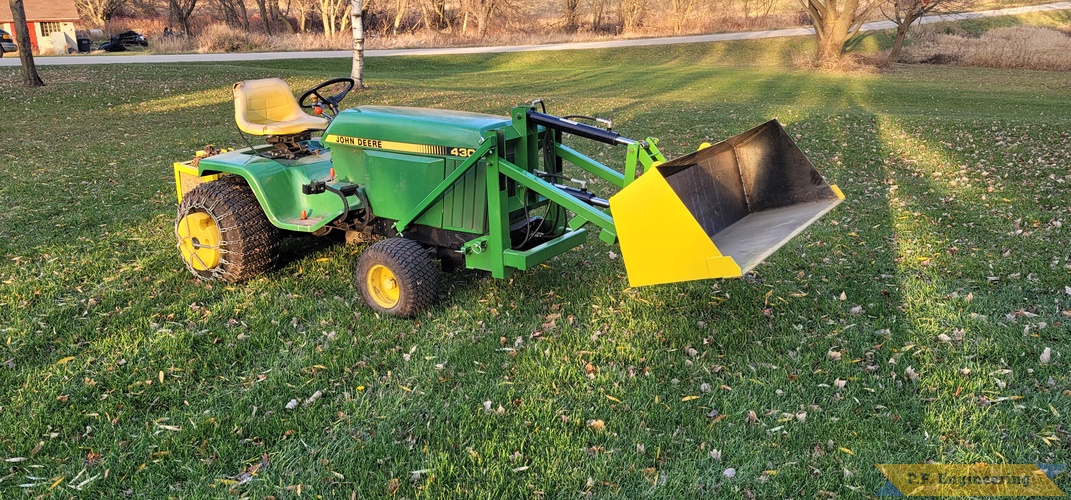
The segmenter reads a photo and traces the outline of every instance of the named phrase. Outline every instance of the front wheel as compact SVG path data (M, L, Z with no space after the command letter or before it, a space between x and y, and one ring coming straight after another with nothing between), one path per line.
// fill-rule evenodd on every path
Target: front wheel
M234 282L245 281L270 269L276 259L279 240L278 230L272 225L263 212L254 194L242 180L226 178L199 185L184 196L178 210L175 231L181 256L192 273L201 279Z
M374 243L366 249L359 259L356 267L355 280L363 301L376 311L390 315L404 317L411 317L431 307L438 299L438 270L431 255L417 242L403 238L391 238Z

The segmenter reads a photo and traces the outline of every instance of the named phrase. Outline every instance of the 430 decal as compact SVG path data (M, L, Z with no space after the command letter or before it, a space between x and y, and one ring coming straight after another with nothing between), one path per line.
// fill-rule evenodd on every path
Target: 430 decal
M472 148L453 148L449 150L449 156L454 156L466 158L469 157L475 153L476 149Z

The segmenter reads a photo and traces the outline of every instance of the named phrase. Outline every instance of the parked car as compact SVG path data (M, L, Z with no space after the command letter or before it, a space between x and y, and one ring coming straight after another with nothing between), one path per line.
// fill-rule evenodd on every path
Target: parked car
M127 30L115 36L122 45L139 45L143 47L148 47L148 42L145 36L132 30Z
M18 49L13 37L7 32L3 30L0 30L0 57L2 57L4 53L9 52L16 52Z
M148 41L145 36L132 30L128 30L112 36L110 40L101 44L98 49L113 52L124 51L136 46L144 47L148 47Z

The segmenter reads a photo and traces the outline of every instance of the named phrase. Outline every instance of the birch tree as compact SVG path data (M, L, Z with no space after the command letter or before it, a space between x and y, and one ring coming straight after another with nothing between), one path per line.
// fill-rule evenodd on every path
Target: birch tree
M362 0L351 0L350 11L353 41L353 54L351 76L356 81L356 88L361 89L365 88L363 81L364 55L364 38L363 23Z

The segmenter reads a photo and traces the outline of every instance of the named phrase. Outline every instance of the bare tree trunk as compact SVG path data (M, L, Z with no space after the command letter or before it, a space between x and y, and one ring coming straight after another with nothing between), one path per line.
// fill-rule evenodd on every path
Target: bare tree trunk
M674 32L677 34L681 33L684 27L685 22L690 19L692 11L697 3L697 0L672 0L671 4L673 12Z
M449 26L445 13L445 0L420 0L419 2L422 15L422 23L427 31L439 30Z
M217 0L219 8L222 12L225 23L231 26L240 27L248 31L248 20L244 0Z
M392 34L396 37L403 19L407 13L409 0L397 0L396 5L396 11L392 25Z
M10 0L10 9L12 13L14 28L19 47L19 52L25 87L38 87L45 86L37 71L32 52L32 48L26 16L23 3L23 0Z
M266 0L256 0L257 5L262 19L262 23L264 28L267 35L272 35L271 27L270 23L268 7Z
M338 33L352 27L350 18L352 9L350 4L348 2L343 10L341 2L339 5L339 22ZM342 2L346 2L346 0L339 0Z
M298 2L296 6L296 10L295 14L298 25L298 29L301 33L305 33L308 29L309 9L307 5L303 2Z
M563 0L563 8L564 22L563 31L570 33L577 31L579 23L579 0Z
M175 16L182 28L184 34L191 35L190 24L190 19L196 7L198 0L168 0L169 10L171 14Z
M288 15L283 13L282 9L280 7L278 0L272 0L272 19L280 22L283 26L286 33L291 34L295 33L295 28L291 23ZM286 9L289 13L289 4Z
M496 6L495 0L476 0L470 3L475 10L474 14L477 25L476 37L480 38L484 38L489 28L491 18Z
M894 43L889 53L888 58L891 61L899 62L900 58L900 54L910 25L913 20L908 22L899 24L897 27Z
M846 0L842 4L836 0L799 0L802 6L806 8L814 28L818 52L818 63L827 63L839 60L842 55L845 43L858 32L864 22L881 4L881 0L869 0L868 5L860 5L868 0Z
M245 5L244 0L236 0L239 9L239 13L241 17L241 25L244 30L249 31L249 25L248 10Z
M320 0L320 12L325 36L329 38L335 34L335 17L334 0Z
M932 12L960 10L976 4L975 0L891 0L888 4L882 7L882 12L885 17L897 25L896 38L888 56L889 61L899 61L906 36L912 24L924 16ZM885 9L887 5L891 9L891 13Z
M364 36L363 23L362 0L351 0L350 10L353 39L353 56L351 73L351 77L355 80L357 89L361 89L365 88L363 81L364 57Z
M446 8L446 0L432 0L432 1L437 19L437 25L436 23L437 29L450 28L451 24L450 20L447 15Z
M431 17L429 13L429 8L425 1L421 0L419 4L421 12L421 23L425 30L431 31L432 29Z
M590 3L592 22L591 20L592 27L592 31L595 32L599 31L600 26L602 23L603 14L604 14L606 0L591 0Z
M637 27L644 11L644 0L620 0L619 10L621 18L622 28L622 32L627 33L631 31Z

